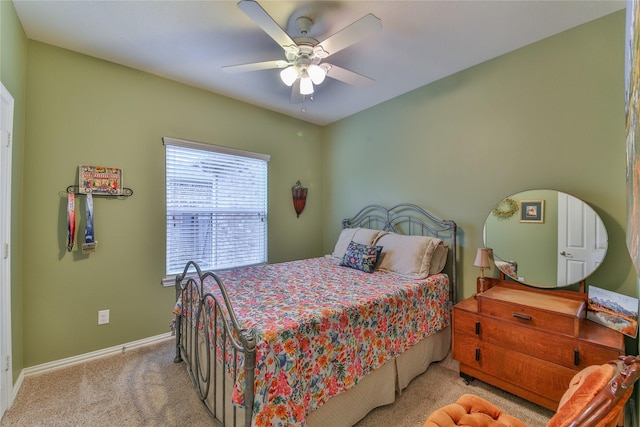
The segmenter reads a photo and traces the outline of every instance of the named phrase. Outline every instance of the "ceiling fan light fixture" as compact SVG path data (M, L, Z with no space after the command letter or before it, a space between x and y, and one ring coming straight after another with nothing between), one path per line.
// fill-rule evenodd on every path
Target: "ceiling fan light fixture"
M291 88L291 103L297 103L301 100L313 100L314 86L322 83L327 76L345 83L360 86L370 83L374 80L343 68L325 63L321 63L323 59L347 47L360 41L366 36L382 29L381 20L371 13L350 24L322 41L318 41L311 31L318 14L314 12L312 16L296 15L295 21L298 37L293 38L260 6L256 0L240 0L236 5L284 50L286 60L275 60L258 62L222 67L225 71L234 72L264 70L277 68L283 83Z
M301 78L300 83L300 93L303 95L309 95L314 93L313 83L311 79L307 76Z
M281 80L288 86L292 86L293 84L299 76L298 70L297 70L295 66L289 66L281 71L280 74Z
M314 84L318 85L322 83L326 77L326 73L325 69L315 64L311 64L308 68L308 74Z

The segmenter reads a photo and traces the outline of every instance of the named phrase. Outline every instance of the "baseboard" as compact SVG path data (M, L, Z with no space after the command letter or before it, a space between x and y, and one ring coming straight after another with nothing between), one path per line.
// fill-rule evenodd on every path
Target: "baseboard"
M100 358L117 354L121 354L133 349L149 345L173 338L171 331L163 334L158 335L135 341L92 352L50 362L26 368L24 368L20 376L27 377L31 375L42 373L68 367Z
M12 395L11 400L9 403L8 407L9 409L12 405L23 382L24 378L24 370L22 370L19 375L19 376L14 384L13 383L12 390Z
M133 349L157 343L174 338L171 332L162 334L131 342L116 346L72 357L46 363L26 368L21 371L11 390L12 397L10 402L8 402L8 410L12 405L20 389L25 377L32 375L51 371L75 365L104 357L126 352Z

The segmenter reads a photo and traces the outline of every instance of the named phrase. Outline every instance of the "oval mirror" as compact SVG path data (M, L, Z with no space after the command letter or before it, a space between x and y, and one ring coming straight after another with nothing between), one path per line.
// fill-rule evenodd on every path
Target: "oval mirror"
M569 194L553 190L530 190L514 194L500 201L492 210L486 219L483 232L485 246L493 249L495 265L507 276L524 284L539 287L555 287L571 285L583 281L597 269L606 255L608 244L607 231L600 217L588 204Z

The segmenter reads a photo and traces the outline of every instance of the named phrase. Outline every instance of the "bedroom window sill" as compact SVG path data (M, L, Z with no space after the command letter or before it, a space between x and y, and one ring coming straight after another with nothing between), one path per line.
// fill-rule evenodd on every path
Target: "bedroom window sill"
M168 276L161 279L161 283L163 287L174 287L175 285L175 280L176 276L174 275L172 276Z
M161 279L161 285L164 287L175 287L175 280L177 275L173 275L167 276ZM224 268L215 270L216 273L232 270L242 267L249 267L262 265L266 265L266 262L260 262L262 263L257 263L237 266L235 267ZM195 271L191 271L186 277L190 277L197 278L197 275Z

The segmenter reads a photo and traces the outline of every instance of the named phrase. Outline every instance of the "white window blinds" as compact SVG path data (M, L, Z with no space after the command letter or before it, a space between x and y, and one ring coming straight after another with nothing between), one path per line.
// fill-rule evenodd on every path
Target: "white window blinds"
M267 262L267 163L270 156L221 147L164 137L166 151L166 275L174 275L182 272L187 262L193 260L204 270L217 270Z

